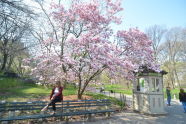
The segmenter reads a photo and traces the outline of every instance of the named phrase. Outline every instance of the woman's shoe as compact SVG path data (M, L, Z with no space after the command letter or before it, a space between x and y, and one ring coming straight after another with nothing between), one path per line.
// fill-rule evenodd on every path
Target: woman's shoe
M53 115L57 113L54 111L50 114Z
M47 110L48 106L49 105L46 106L41 110L42 112Z

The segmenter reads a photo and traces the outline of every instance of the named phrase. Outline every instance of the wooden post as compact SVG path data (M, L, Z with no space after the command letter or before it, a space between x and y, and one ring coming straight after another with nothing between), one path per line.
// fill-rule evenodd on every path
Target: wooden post
M88 114L88 121L92 121L92 117L91 114Z
M122 103L122 99L121 92L120 93L120 102ZM122 104L121 105L121 111L122 109Z
M15 111L11 111L11 109L8 113L8 115L10 118L15 116Z
M105 104L105 110L108 110L108 107L106 101ZM108 114L107 113L106 111L105 114L106 118ZM102 100L102 102L103 102L103 101Z
M85 98L85 103L84 101L85 105L85 109L84 107L85 113L87 110L87 105L86 96ZM84 116L84 121L86 118L86 113Z
M105 115L107 118L110 118L110 112L106 112ZM105 109L108 110L108 105L109 104L105 103Z
M122 101L121 95L121 91L120 94L120 101Z
M123 104L122 108L124 108L125 103L126 103L124 94L122 94L123 100Z
M125 94L122 94L123 102L125 102L124 95Z
M88 121L92 121L92 114L88 114ZM89 112L90 110L89 104L91 104L91 100L89 103L87 100L87 108Z
M69 113L70 112L68 106L69 108L69 102L67 102L67 113ZM65 116L66 123L68 124L69 120L69 117L67 116Z
M112 113L108 112L107 113L107 118L110 118L110 114Z
M63 107L64 107L63 104L63 100L62 100L61 113L63 114ZM60 119L62 121L65 119L62 117L64 116L62 115Z

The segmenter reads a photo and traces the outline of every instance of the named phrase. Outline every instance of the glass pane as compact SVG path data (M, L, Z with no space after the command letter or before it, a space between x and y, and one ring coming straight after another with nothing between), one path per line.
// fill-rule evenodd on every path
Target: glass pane
M155 92L156 85L155 82L155 78L152 78L152 92Z
M159 86L159 79L156 79L156 91L159 92L160 91Z
M140 91L144 92L145 79L144 78L140 78L139 81Z
M140 86L139 77L137 80L137 88L136 86L138 92L139 90L140 92Z

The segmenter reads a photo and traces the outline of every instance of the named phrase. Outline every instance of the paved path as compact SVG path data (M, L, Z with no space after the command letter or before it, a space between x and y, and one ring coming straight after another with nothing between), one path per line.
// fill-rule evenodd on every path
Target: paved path
M108 119L103 117L96 117L96 119L94 121L90 122L71 122L68 124L186 124L186 113L183 113L183 110L181 105L178 100L173 100L171 106L166 106L165 109L168 114L164 116L154 116L146 115L138 113L133 112L131 108L122 112L113 114L112 113L111 118ZM128 105L129 104L131 103L132 97L131 96L127 96ZM120 97L120 95L119 94L115 94L115 97L119 99ZM109 95L107 91L105 94L108 95ZM112 95L114 95L113 93ZM110 95L111 97L111 94Z

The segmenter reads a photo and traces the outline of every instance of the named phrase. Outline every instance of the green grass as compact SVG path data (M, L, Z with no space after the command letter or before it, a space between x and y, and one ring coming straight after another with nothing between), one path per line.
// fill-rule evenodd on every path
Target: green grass
M107 84L106 86L105 84L105 90L112 90L121 89L122 88L119 84L115 84L111 85Z
M116 90L117 93L120 93L128 95L132 95L132 90L130 89L125 89L121 90Z
M117 99L116 98L107 96L103 94L95 93L88 92L84 94L86 94L86 95L94 97L92 98L95 99L110 99L112 103L113 103L120 106L121 107L123 107L125 104Z
M78 94L77 93L77 89L72 85L67 85L63 92L64 97L65 96Z
M0 83L0 100L12 101L16 100L17 101L26 101L30 99L37 98L41 98L47 96L49 96L51 92L52 88L47 88L43 86L41 86L34 84L25 83L18 79L14 78L1 78ZM71 85L66 85L68 86L64 89L63 94L65 96L77 94L76 93L77 90Z
M10 88L14 87L18 87L23 85L23 82L19 79L14 78L10 78L0 77L0 89Z
M132 88L129 88L129 89L125 87L118 84L108 85L109 84L105 85L105 90L108 91L112 90L116 92L117 93L121 93L129 95L132 95Z
M132 95L132 88L127 89L127 88L118 84L108 85L109 84L105 85L105 90L108 91L112 90L116 92L117 93L121 93L129 95ZM177 89L172 89L171 92L172 98L174 98L174 94L175 94L177 99L179 98L179 88L175 88ZM163 89L165 98L167 98L166 93L166 88Z

